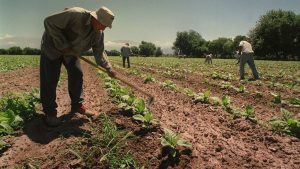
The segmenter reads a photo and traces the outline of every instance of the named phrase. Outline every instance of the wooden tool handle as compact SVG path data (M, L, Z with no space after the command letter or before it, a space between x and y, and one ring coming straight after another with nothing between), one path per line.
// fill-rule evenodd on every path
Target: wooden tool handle
M150 94L146 92L137 86L129 82L121 77L117 75L113 78L115 78L121 81L125 84L135 89L141 93L149 97L150 98L149 100L149 104L152 104L154 101L154 97ZM83 56L78 56L80 59L86 62L92 66L102 71L107 73L107 71L103 68L99 66L95 63L86 58L82 57Z

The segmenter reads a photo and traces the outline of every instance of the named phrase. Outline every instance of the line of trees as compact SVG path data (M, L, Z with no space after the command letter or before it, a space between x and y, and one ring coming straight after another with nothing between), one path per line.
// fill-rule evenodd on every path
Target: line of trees
M177 36L172 48L177 56L194 57L202 57L204 54L211 53L218 58L233 58L236 48L241 40L246 40L252 43L253 48L258 59L285 60L299 60L300 52L300 16L291 11L275 10L271 10L261 17L253 29L250 30L248 36L239 35L232 39L231 38L221 37L211 41L207 41L197 32L193 30L180 32L177 32Z
M291 11L275 10L271 10L261 17L253 28L249 31L248 36L238 35L234 39L223 37L210 41L207 41L197 32L193 30L180 32L177 32L176 38L172 48L174 50L174 54L178 56L193 57L201 57L205 54L211 53L218 58L233 58L236 48L241 40L246 40L252 43L253 48L258 59L285 60L300 60L300 16ZM162 56L163 52L161 48L150 42L142 41L139 46L132 46L131 48L133 55L140 56ZM13 55L17 54L32 55L39 55L41 50L28 47L22 49L19 47L15 46L8 49L0 49L0 54L9 54ZM111 50L106 52L111 56L120 56L120 51L116 50ZM86 55L92 55L92 51L88 51L83 54Z
M163 55L163 53L161 47L156 47L154 43L142 41L139 47L133 46L131 46L132 54L134 56L156 56L158 57ZM0 55L40 55L41 51L40 49L31 48L29 47L25 47L23 50L22 48L17 46L14 46L7 49L0 49ZM116 50L106 50L106 53L110 56L119 56L121 55L120 51ZM90 56L94 55L93 54L91 50L84 52L83 55Z
M158 57L163 55L163 51L162 51L161 47L156 47L156 45L155 44L150 42L142 41L140 45L138 47L136 46L131 46L132 55L135 56L143 56L147 57L150 56L154 56ZM120 56L121 54L121 52L117 50L112 50L108 51L107 49L106 53L110 56Z
M40 55L41 52L40 49L33 48L27 47L26 46L23 50L22 48L17 46L12 46L14 47L11 47L7 49L0 49L0 55Z

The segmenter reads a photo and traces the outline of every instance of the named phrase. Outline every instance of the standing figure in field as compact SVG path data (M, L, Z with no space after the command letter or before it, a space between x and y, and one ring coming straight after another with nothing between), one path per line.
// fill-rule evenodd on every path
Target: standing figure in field
M240 62L241 54L240 56L239 51L236 51L234 55L234 58L237 59L237 63L235 64L239 64Z
M251 81L259 79L259 77L254 61L254 51L252 50L252 46L249 42L245 41L241 41L239 44L238 49L238 53L240 56L239 62L240 64L240 80L242 80L246 77L244 77L245 72L244 68L246 63L247 63L252 71L253 75L253 78L248 79Z
M129 43L125 43L125 45L121 48L121 52L123 64L124 69L125 67L125 62L127 59L127 67L130 68L130 61L129 56L130 56L132 52L131 49L129 45Z
M207 54L209 55L205 55L205 63L212 64L212 54Z
M74 7L72 8L67 8L63 11L52 15L45 18L44 23L45 31L42 38L40 64L40 96L42 105L46 118L46 123L50 126L54 127L60 125L61 122L57 115L56 90L60 74L62 64L65 66L68 74L68 89L71 100L71 113L81 113L90 116L94 116L99 113L87 109L83 104L83 74L78 56L82 56L82 53L92 48L95 59L97 64L106 69L108 75L114 77L116 75L107 59L107 56L104 50L104 31L106 27L111 28L114 17L114 13L105 7L101 7L98 11L91 11L78 7Z

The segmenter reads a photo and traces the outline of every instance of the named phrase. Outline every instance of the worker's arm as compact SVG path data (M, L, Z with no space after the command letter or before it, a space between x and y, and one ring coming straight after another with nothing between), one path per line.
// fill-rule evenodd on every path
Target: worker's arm
M109 75L114 77L116 74L113 70L111 65L107 57L107 55L104 49L104 33L102 32L98 32L95 38L95 42L92 48L96 63L105 69Z

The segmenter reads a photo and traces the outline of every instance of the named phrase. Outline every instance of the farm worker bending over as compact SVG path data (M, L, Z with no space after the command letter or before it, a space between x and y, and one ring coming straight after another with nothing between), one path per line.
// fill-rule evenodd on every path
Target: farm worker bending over
M130 63L129 56L130 56L132 52L131 53L131 48L129 47L129 43L125 43L125 44L121 49L121 53L123 62L123 66L125 69L125 62L127 59L128 68L130 68Z
M63 11L52 15L45 18L44 23L45 31L42 38L41 48L40 69L40 94L43 110L46 116L46 123L50 126L58 126L61 122L57 116L56 89L60 75L61 65L64 64L68 73L68 89L71 100L71 112L75 113L76 112L91 116L97 115L92 111L88 111L83 105L83 91L82 87L83 83L83 73L81 69L80 62L76 56L80 56L83 52L92 48L94 55L97 64L106 69L107 73L114 78L115 74L107 58L107 56L104 50L104 31L106 27L111 28L114 19L114 15L112 11L105 7L101 7L98 11L91 11L78 7L74 7L72 8L67 8Z
M206 58L205 59L205 63L212 64L212 54L209 54L205 56Z
M240 79L243 80L245 72L244 67L247 62L252 71L254 78L250 78L249 80L255 80L259 79L259 77L254 61L254 53L252 49L252 47L250 43L246 41L241 41L239 44L238 48L238 52L240 56L240 61L239 59L240 65Z

